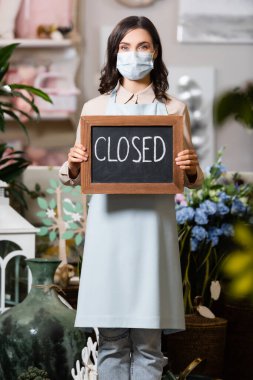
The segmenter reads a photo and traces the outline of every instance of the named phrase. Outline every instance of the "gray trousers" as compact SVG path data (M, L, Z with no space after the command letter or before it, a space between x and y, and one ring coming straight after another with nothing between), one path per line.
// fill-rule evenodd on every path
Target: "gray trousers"
M161 380L164 362L163 355L161 351L161 329L117 328L99 328L98 366L98 380Z

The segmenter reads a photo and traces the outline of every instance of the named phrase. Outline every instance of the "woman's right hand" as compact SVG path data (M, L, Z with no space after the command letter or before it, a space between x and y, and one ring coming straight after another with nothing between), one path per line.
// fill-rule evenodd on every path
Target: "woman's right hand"
M87 161L89 156L88 157L87 149L82 144L76 143L70 150L68 154L68 162L69 174L71 178L76 178L78 175L80 170L81 162L86 161Z

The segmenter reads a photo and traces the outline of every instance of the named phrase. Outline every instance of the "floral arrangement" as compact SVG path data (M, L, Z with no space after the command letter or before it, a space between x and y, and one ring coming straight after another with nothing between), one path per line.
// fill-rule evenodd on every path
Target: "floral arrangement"
M211 167L207 168L202 188L192 190L186 189L184 195L176 195L176 216L179 229L179 244L183 279L184 299L185 308L186 312L193 312L193 299L197 296L202 296L204 304L210 306L210 293L209 289L212 282L218 279L222 262L231 249L232 239L234 232L234 226L238 220L247 223L253 223L252 211L253 207L252 203L253 185L243 183L238 174L235 174L230 181L225 168L222 163L222 150L218 154L217 160Z
M67 264L66 240L73 239L76 246L78 246L83 242L86 224L86 216L87 212L86 207L86 196L82 196L80 186L72 187L63 185L60 181L54 179L50 179L50 186L46 191L52 198L48 200L39 196L37 199L38 204L41 210L37 214L41 219L43 225L39 228L38 235L41 236L48 236L51 243L58 240L59 246L59 257L62 261L62 264ZM79 201L73 201L68 197L78 197Z

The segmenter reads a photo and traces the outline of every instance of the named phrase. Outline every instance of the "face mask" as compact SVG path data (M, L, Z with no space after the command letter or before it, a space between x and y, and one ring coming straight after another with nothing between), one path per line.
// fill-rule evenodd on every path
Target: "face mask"
M149 52L138 52L133 51L129 52L117 53L117 63L116 67L122 76L130 80L138 80L143 78L152 71L154 66L153 59L153 54Z

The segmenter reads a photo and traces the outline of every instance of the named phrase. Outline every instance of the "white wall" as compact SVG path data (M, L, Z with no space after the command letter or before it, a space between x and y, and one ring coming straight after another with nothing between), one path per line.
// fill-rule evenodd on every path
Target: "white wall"
M177 42L176 36L179 0L157 0L152 6L144 8L129 8L122 5L113 0L80 0L80 27L83 38L82 49L82 62L80 76L80 85L83 91L83 102L97 95L97 79L100 69L99 33L102 25L115 25L121 19L130 15L144 15L151 19L158 29L163 45L165 63L169 66L213 66L216 71L216 94L219 94L222 90L240 85L252 78L253 56L253 45L219 44L181 44ZM238 171L253 171L253 165L253 132L250 133L233 121L230 121L215 131L216 149L225 145L224 162L229 170Z

